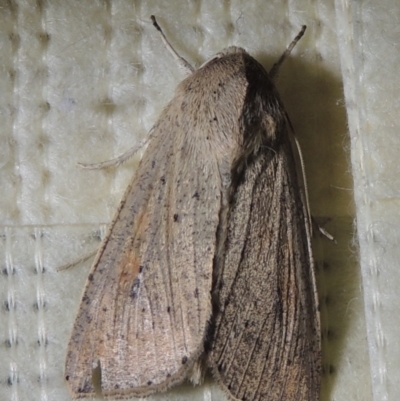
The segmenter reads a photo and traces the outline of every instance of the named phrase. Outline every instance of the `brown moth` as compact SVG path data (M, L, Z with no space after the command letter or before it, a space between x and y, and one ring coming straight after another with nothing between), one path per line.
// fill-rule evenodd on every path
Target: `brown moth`
M171 48L153 16L154 26L160 31L162 39L183 68L191 74L177 88L173 97L150 132L147 148L132 181L128 187L92 266L68 347L65 376L74 399L94 396L93 369L100 366L102 394L107 398L142 397L164 390L189 378L196 382L201 380L200 366L205 359L231 400L318 400L320 367L319 319L310 243L309 220L300 195L289 137L290 124L271 79L262 67L241 48L229 47L195 70ZM299 36L283 55L288 55ZM115 162L122 162L132 151Z

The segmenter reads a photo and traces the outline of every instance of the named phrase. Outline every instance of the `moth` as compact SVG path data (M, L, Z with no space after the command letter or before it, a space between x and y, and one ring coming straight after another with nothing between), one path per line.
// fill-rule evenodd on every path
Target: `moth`
M208 366L231 400L303 401L319 399L320 375L320 328L317 297L310 240L310 218L303 201L290 137L291 125L273 82L276 72L304 31L299 34L269 73L241 47L230 47L219 53L196 70L173 50L152 15L153 24L160 32L161 38L189 76L178 85L173 97L151 130L146 151L115 215L90 271L68 348L65 373L73 398L84 398L96 394L92 378L94 367L100 367L102 393L106 398L144 397L190 379L200 382L203 366Z

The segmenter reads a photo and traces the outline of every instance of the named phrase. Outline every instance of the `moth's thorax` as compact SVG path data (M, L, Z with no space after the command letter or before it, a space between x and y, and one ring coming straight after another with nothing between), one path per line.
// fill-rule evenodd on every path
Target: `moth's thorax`
M219 149L222 158L228 153L237 157L234 150L239 148L245 143L250 143L258 148L279 139L278 135L285 121L285 117L278 94L272 81L263 67L241 47L229 47L213 57L191 75L178 85L175 96L171 104L176 110L177 122L188 135L188 140L197 140L204 138L205 151L210 146L214 149Z
M176 121L186 135L181 136L187 144L189 150L209 154L213 153L218 159L225 158L228 154L236 157L235 152L243 141L238 123L243 110L248 84L245 74L245 61L241 52L212 59L179 84L176 90L175 96L170 105L174 110ZM190 145L195 142L196 147Z

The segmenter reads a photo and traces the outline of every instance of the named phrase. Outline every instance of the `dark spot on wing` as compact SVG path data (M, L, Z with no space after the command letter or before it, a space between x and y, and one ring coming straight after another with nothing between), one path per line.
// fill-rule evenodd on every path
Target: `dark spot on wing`
M131 290L129 296L133 299L137 298L137 296L140 286L140 279L137 277L136 277L132 285Z

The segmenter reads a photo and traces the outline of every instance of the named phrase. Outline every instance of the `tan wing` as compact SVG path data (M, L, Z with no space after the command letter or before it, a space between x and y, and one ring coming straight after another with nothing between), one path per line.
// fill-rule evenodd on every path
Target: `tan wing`
M247 161L248 165L233 197L228 222L227 239L222 260L217 266L218 278L214 288L216 314L214 339L211 345L210 364L217 379L231 398L245 401L315 401L319 400L320 376L320 326L309 234L297 183L293 158L286 131L275 149L266 149Z
M221 194L221 181L216 160L210 152L206 158L202 145L195 146L187 136L194 133L179 133L174 121L164 120L166 127L157 127L136 174L125 195L91 270L68 348L65 374L74 398L83 398L93 394L92 369L100 363L103 395L120 398L126 396L145 396L184 380L187 373L203 350L203 343L211 313L212 267Z

